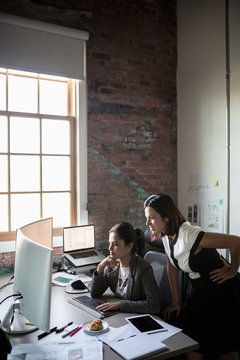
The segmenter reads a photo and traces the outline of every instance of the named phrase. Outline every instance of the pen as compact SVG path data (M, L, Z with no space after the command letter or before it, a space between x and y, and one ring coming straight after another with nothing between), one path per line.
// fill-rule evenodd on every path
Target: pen
M131 338L137 336L134 334L126 338L122 338L117 340L117 342L119 342L125 340L129 338Z
M71 337L75 334L80 330L82 329L82 326L79 327L70 334L70 338Z
M38 336L38 340L43 338L53 332L57 330L57 327L55 327L51 329L50 330L49 332L45 332L39 335Z
M63 335L62 334L62 338L64 338L71 334L73 332L79 328L77 326L76 328Z
M67 327L73 324L73 322L69 322L68 324L56 330L56 333L60 333L61 332Z

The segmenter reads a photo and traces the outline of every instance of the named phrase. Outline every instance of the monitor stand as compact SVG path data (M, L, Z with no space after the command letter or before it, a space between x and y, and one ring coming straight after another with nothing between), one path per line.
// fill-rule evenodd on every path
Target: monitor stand
M37 327L30 323L21 312L20 309L20 303L21 302L17 301L16 302L11 304L4 317L0 325L0 326L6 333L11 334L22 334L31 332L36 330L38 328ZM13 317L13 322L12 320Z

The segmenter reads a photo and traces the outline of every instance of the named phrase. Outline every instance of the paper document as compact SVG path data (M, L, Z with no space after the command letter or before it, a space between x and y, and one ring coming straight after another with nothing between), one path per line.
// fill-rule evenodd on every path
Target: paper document
M108 345L115 351L125 359L128 360L140 359L148 355L152 355L152 354L167 350L168 348L166 345L159 341L156 341L155 337L149 334L139 334L137 335L133 335L126 337L108 342Z
M134 327L129 324L127 324L118 328L114 328L110 327L110 331L104 334L98 336L98 339L105 343L125 359L128 360L140 359L145 356L164 351L168 349L166 345L161 342L181 331L181 329L173 326L161 320L157 320L167 331L157 333L149 334L140 334Z
M15 345L12 349L11 354L8 355L7 360L23 360L21 359L30 360L70 360L74 359L89 360L97 360L95 359L103 360L103 354L102 343L95 339L81 344L73 342L74 343L51 343L39 345L40 344L27 344Z
M109 327L110 331L104 334L99 335L98 337L99 339L107 344L114 340L120 339L121 338L139 334L134 328L134 327L129 324L127 324L117 328L115 328ZM166 331L153 334L150 335L154 336L157 340L161 342L173 336L182 330L161 320L157 320L160 324L166 328Z

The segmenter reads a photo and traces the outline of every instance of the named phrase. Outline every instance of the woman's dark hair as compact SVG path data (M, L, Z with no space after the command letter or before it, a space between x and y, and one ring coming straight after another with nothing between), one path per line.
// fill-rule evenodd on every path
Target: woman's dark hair
M130 223L126 222L122 222L122 223L114 225L109 231L109 233L114 232L120 239L124 240L125 244L127 245L133 242L134 245L132 249L132 253L136 252L139 256L143 257L144 255L145 244L144 235L143 231L139 229L138 228L134 230L133 226Z
M155 211L159 213L162 218L168 218L167 229L166 235L174 235L178 233L179 227L180 227L182 223L186 221L184 217L170 196L163 194L157 194L155 195L151 195L144 203L144 209L147 207L152 207Z

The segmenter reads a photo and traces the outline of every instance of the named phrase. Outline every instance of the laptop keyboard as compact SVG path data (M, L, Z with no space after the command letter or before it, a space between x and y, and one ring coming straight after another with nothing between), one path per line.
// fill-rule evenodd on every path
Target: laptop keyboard
M76 253L71 254L74 259L78 259L87 257L96 256L97 254L94 250L90 250L88 251Z
M110 316L115 314L119 312L114 310L112 311L100 311L96 310L96 307L102 304L102 302L98 300L91 298L87 296L80 296L78 297L70 298L69 301L70 302L80 308L86 311L99 318L102 318Z

